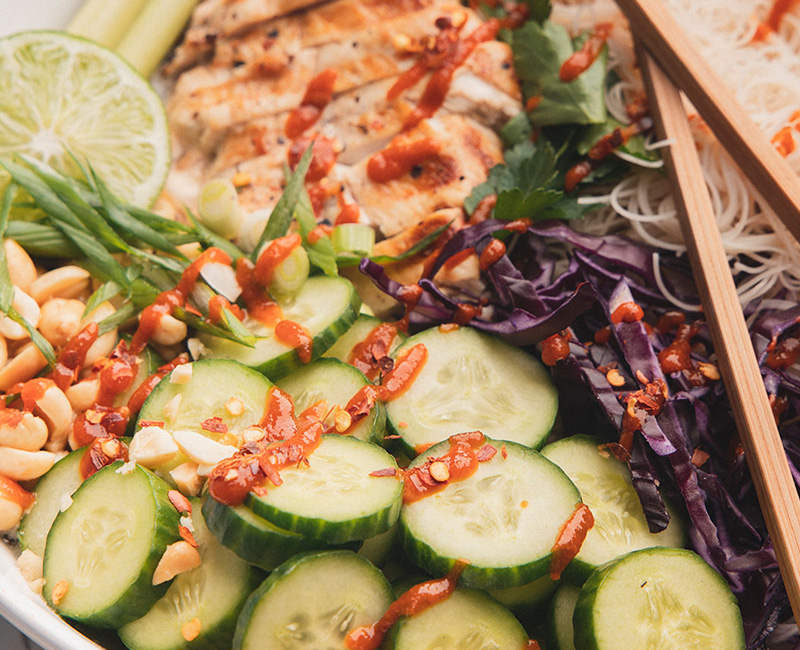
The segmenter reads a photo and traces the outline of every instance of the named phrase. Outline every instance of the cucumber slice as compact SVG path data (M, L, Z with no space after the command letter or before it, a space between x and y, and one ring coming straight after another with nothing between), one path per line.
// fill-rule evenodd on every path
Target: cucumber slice
M316 550L325 550L330 548L329 544L282 529L254 514L250 508L244 505L232 507L218 502L207 493L203 497L202 511L209 529L222 544L249 563L271 571L297 553Z
M28 549L40 556L43 556L48 533L61 508L69 503L68 499L84 481L80 469L80 464L85 452L85 448L80 448L70 453L55 463L51 469L39 479L36 485L36 502L21 521L18 532L21 550Z
M47 539L44 557L45 600L60 614L95 627L117 628L144 615L167 589L167 584L153 586L152 580L155 569L168 544L178 541L179 514L168 498L169 485L149 471L137 466L127 474L116 471L124 464L117 462L100 470L82 484L74 494L72 505L56 517ZM63 597L54 602L53 593L61 585L67 587Z
M573 618L575 647L584 650L640 650L644 648L658 648L662 650L741 650L746 648L741 614L735 597L721 576L694 552L684 549L651 548L632 552L605 565L593 573L582 589L576 605Z
M506 442L506 458L499 452L490 460L480 463L476 472L467 479L449 484L444 490L403 506L401 516L401 539L410 558L431 575L444 576L459 557L469 562L461 577L460 585L485 588L520 586L548 574L552 550L561 527L571 516L580 500L580 493L562 470L538 453L522 445ZM449 442L444 442L431 448L425 457L441 457L449 448ZM419 457L411 463L412 467L423 463L427 459ZM501 443L486 439L488 443L500 448Z
M388 582L381 572L366 560L349 551L330 551L296 556L276 569L247 601L240 616L233 645L234 650L263 650L267 648L280 648L286 650L345 650L344 640L353 628L371 624L380 618L393 600L393 592Z
M293 321L306 328L313 338L312 360L320 356L335 343L338 338L352 326L358 315L360 300L353 286L348 280L338 277L316 276L308 279L298 293L291 298L279 300L284 319ZM234 359L261 372L273 380L286 376L304 365L294 349L276 340L274 336L274 330L249 319L246 324L254 334L260 337L252 348L224 339L207 335L199 335L207 350L206 357Z
M532 356L493 337L469 328L464 327L445 333L436 328L427 330L408 339L395 353L395 357L412 346L422 342L428 350L427 361L412 385L402 394L387 405L388 424L392 431L401 437L407 452L412 456L431 445L460 432L479 430L490 438L513 441L535 448L543 445L553 425L558 405L556 390L545 367Z
M276 383L279 387L291 395L295 405L295 412L299 413L321 400L326 400L329 409L337 406L344 408L359 390L370 383L364 374L354 367L335 359L320 359L300 369ZM380 442L383 438L385 426L385 410L382 404L378 403L363 420L356 425L347 435L370 442Z
M398 537L399 523L395 522L389 530L364 540L361 546L358 550L358 554L367 559L376 566L381 567L389 561L393 550L395 550Z
M261 374L235 361L219 359L196 361L190 364L192 371L190 380L186 383L173 383L171 379L174 373L183 371L178 367L158 383L142 406L138 421L162 421L166 429L172 431L183 429L193 430L215 440L220 435L202 429L201 423L210 418L219 417L231 433L239 433L249 426L258 423L265 413L268 393L273 384ZM243 410L239 415L233 415L226 405L233 396L242 401Z
M581 588L566 584L562 584L552 599L548 622L548 633L550 644L554 650L575 650L574 640L573 617L576 603L581 592Z
M388 650L413 650L454 648L496 649L505 648L517 650L525 647L529 637L523 627L510 611L482 591L457 587L448 598L413 616L404 618L395 625L390 635Z
M248 427L259 422L264 417L268 393L273 384L261 374L235 361L220 359L193 361L191 379L186 383L173 383L169 381L175 372L185 372L176 368L157 384L142 406L137 422L151 421L164 422L164 428L169 431L188 430L194 431L217 441L222 434L202 429L202 422L212 418L220 418L229 433L239 434ZM174 459L157 468L157 472L166 478L169 471L188 460L182 452L178 452ZM242 407L240 415L226 407L232 398L239 399Z
M244 561L218 543L205 525L199 499L193 499L192 521L201 561L200 566L177 576L170 585L165 595L142 617L118 629L119 637L127 647L134 650L212 650L230 646L239 612L245 600L259 584L262 576ZM186 626L199 627L199 634L190 641L185 638Z
M148 345L139 355L140 360L136 370L136 375L128 388L114 397L114 406L118 407L126 405L133 394L148 377L157 371L164 362L161 356L150 347Z
M249 492L246 503L255 513L279 527L310 537L336 543L364 539L388 530L398 518L401 505L403 483L394 476L370 476L375 471L396 469L395 459L380 447L354 438L332 434L323 436L320 445L308 458L309 464L285 469L281 472L282 484L278 487L270 485L263 497Z
M610 453L602 454L599 449L600 440L587 436L572 436L547 445L542 451L543 455L563 469L580 491L583 500L590 509L594 517L594 525L588 533L579 553L564 572L564 578L578 585L582 584L594 569L608 561L634 550L656 546L681 547L685 544L685 534L679 518L673 513L669 525L663 532L656 534L650 533L627 466L616 460Z
M334 345L323 354L323 357L329 357L338 359L348 364L350 355L355 345L364 341L373 329L382 323L380 319L362 313L351 327L338 339ZM407 337L398 331L398 335L389 347L390 352Z

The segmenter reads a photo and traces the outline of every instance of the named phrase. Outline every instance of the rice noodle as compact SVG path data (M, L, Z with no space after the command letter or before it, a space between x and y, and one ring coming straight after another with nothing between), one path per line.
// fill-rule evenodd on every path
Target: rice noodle
M768 17L772 0L665 0L664 5L685 29L703 55L734 92L737 99L770 140L780 132L795 146L784 158L800 176L800 5L784 17L778 30L762 42L752 42L760 23ZM783 289L793 301L800 298L800 249L770 207L762 201L693 108L689 107L691 126L724 245L742 304ZM605 204L582 223L580 229L594 234L625 228L632 236L665 250L681 253L685 250L668 183L661 173L641 168L606 193L586 200ZM610 21L617 25L609 41L609 66L620 79L607 90L606 101L610 115L622 122L628 122L625 106L643 87L634 61L630 34L616 6L608 0L596 0L587 4L559 3L554 8L552 18L574 32L588 28L600 21ZM652 166L624 153L618 156L641 167ZM668 144L649 142L650 149Z

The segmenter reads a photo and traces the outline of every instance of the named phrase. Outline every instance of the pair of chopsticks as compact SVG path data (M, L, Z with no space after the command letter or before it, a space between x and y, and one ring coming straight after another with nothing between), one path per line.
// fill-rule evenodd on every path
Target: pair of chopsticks
M718 365L733 408L738 431L796 620L800 621L800 502L746 326L683 105L679 88L684 92L765 201L769 203L795 238L800 240L800 181L697 51L692 42L658 0L616 0L630 23L659 137L673 142L665 151L665 164L675 192L675 201L683 236L718 357Z

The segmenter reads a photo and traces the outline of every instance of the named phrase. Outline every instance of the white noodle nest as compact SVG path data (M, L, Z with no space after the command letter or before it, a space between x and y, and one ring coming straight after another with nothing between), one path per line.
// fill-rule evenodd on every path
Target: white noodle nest
M769 139L787 126L796 147L785 159L800 176L800 11L800 7L783 19L779 32L762 43L750 43L759 22L765 18L772 3L768 0L664 0L666 5L724 81L733 89L738 100ZM743 305L784 288L792 299L800 298L800 249L768 206L759 200L756 193L699 117L692 115L691 124L724 245ZM621 153L620 157L641 167L605 194L589 199L606 204L581 224L581 230L598 234L626 226L634 237L661 249L681 254L685 251L667 179L656 169L660 164L647 163ZM618 24L609 42L609 65L621 79L605 94L609 113L622 123L628 121L624 106L642 87L633 59L630 35L616 7L607 0L598 0L590 4L561 4L554 7L553 19L575 32L605 20ZM669 143L649 142L654 149Z

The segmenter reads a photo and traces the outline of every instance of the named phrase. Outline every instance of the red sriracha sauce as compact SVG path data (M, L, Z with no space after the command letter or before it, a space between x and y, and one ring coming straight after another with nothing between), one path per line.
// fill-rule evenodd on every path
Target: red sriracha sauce
M313 183L318 182L328 175L336 162L338 154L334 141L327 137L319 134L314 134L313 139L312 157L305 178L306 182ZM307 135L293 143L288 153L288 161L291 169L295 170L303 155L312 142L312 138Z
M581 49L571 55L562 65L559 72L559 77L562 82L571 82L583 73L595 62L612 31L612 24L607 22L597 24L595 28L583 44Z
M766 361L766 365L773 370L778 370L787 369L795 363L800 355L800 339L793 337L788 337L769 349Z
M273 327L282 317L282 311L278 304L271 300L262 284L255 280L255 266L247 259L243 257L237 260L236 273L236 280L242 290L242 300L246 303L248 315L268 327Z
M381 618L374 624L353 629L345 639L345 647L349 650L377 650L382 644L386 634L393 625L403 616L413 616L445 600L453 593L461 574L468 564L465 560L458 560L445 577L424 582L412 587L393 603Z
M144 402L158 383L177 366L188 362L188 358L183 355L177 357L168 363L158 368L157 372L152 374L140 384L128 400L127 406L131 414L135 414L139 412Z
M479 257L479 265L482 270L487 270L504 256L506 252L505 244L500 240L493 238L485 248L484 248Z
M624 302L617 307L611 315L611 321L615 326L623 322L628 323L632 323L643 320L644 314L641 306L634 302Z
M0 496L13 502L19 505L24 511L29 509L34 503L36 499L34 494L24 489L15 481L0 475Z
M307 364L311 361L313 354L313 338L307 329L301 325L291 320L281 320L275 327L275 336L276 340L295 349L302 363Z
M550 576L553 581L559 580L563 571L579 552L587 534L594 524L594 517L586 504L579 503L570 518L562 525L552 550L550 569Z
M442 147L441 143L433 138L423 138L409 143L391 145L370 158L367 165L367 173L370 180L377 183L385 183L398 178L410 172L414 166L439 153Z
M388 356L391 344L398 335L398 328L392 323L381 323L370 331L365 339L354 346L348 356L347 362L361 371L372 381L379 373L381 360Z
M302 237L297 233L291 233L280 238L273 240L269 245L259 256L256 262L254 273L254 279L264 287L269 287L274 273L279 264L288 258L293 251L302 244Z
M486 441L485 436L478 431L453 435L449 438L450 448L444 455L434 458L428 458L425 463L403 471L404 479L403 502L407 504L414 503L424 498L442 491L451 483L465 480L476 472L480 461L478 453L484 446ZM486 461L495 454L487 455ZM442 473L437 472L437 465Z
M98 438L91 443L82 456L80 464L80 474L84 480L88 478L101 469L109 465L118 460L128 462L128 449L124 443L114 436Z
M143 351L149 339L155 332L163 316L170 314L175 307L184 306L189 295L192 291L204 266L210 263L231 264L231 258L220 249L212 247L203 252L200 256L185 269L178 284L174 289L162 292L151 305L147 306L142 312L138 326L130 343L130 350L131 354L137 355Z
M541 357L544 364L550 366L555 366L557 362L567 358L570 353L569 341L571 337L569 331L564 331L553 335L541 342Z
M462 66L469 56L480 43L494 39L502 25L499 20L493 18L479 26L465 38L457 42L441 63L433 72L414 111L406 119L403 126L404 130L408 130L414 127L423 120L433 116L443 103L449 91L453 76L458 68Z
M48 376L52 379L61 390L65 390L73 384L85 361L87 352L98 337L99 327L97 323L89 323L77 334L71 338L59 353L54 367Z
M294 415L294 406L291 396L274 385L268 392L266 411L259 425L265 429L265 441L272 442L290 438L297 433L298 425Z
M231 506L241 504L251 490L265 490L267 480L277 487L281 484L280 471L303 463L314 450L320 445L323 426L320 422L313 422L308 427L300 429L296 434L286 440L270 443L259 441L243 448L232 457L222 461L215 466L209 477L209 488L212 497L221 503Z
M287 119L285 130L287 137L295 139L317 122L323 110L332 99L335 84L338 74L337 69L330 68L322 71L310 81L299 107L293 110Z

